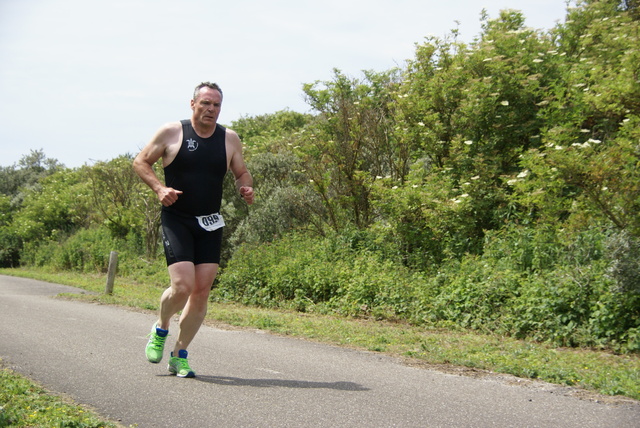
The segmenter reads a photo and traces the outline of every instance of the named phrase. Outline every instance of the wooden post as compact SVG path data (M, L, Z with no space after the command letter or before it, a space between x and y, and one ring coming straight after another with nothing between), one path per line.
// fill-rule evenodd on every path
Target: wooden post
M106 285L105 290L105 294L111 295L113 292L114 282L117 269L118 259L118 253L115 251L111 251L109 260L108 273Z

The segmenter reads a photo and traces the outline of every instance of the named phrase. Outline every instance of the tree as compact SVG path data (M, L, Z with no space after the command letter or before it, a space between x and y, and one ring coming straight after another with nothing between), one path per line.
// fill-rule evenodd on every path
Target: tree
M39 180L38 184L25 192L23 202L20 208L14 213L11 225L12 229L22 242L34 242L71 233L81 227L89 226L91 214L89 195L85 178L81 170L67 169L61 169L56 172Z
M99 162L86 169L92 189L92 199L96 208L101 214L114 237L124 238L131 234L135 236L142 236L145 243L146 256L152 260L156 257L160 239L160 205L155 194L141 181L131 166L133 158L132 154L126 154L105 162ZM161 176L162 172L156 171Z
M548 211L546 207L556 205L552 200L558 196L571 197L571 206L565 208L566 217L573 216L575 222L607 224L636 236L640 233L640 177L639 173L640 153L637 142L640 135L640 86L637 79L640 74L640 23L620 8L617 1L589 1L569 13L567 22L557 29L558 50L563 56L563 77L550 89L549 104L539 115L545 119L546 127L541 134L544 146L524 157L523 167L534 172L520 186L521 193L535 191L538 198L524 197L520 199L532 209L542 212Z
M260 243L273 241L289 231L299 227L306 228L311 224L317 232L322 233L322 227L318 225L318 220L324 213L314 215L322 204L317 202L309 191L308 180L305 180L305 167L294 152L299 143L301 130L312 120L312 116L286 111L282 111L274 114L243 118L231 125L240 136L245 146L245 159L254 179L257 197L250 210L242 200L237 197L237 190L231 174L225 181L223 191L223 211L226 225L223 250L228 255L222 259L227 261L237 246L244 242Z
M328 213L330 226L335 230L339 230L349 224L353 224L358 228L366 228L373 220L370 202L370 187L374 177L397 172L398 168L392 130L392 118L393 102L391 94L398 78L395 70L383 73L365 72L363 80L350 78L338 70L334 70L334 80L303 85L307 101L319 114L315 123L306 129L298 152L306 166L306 170L315 191L320 197ZM401 170L405 165L400 160Z
M25 192L37 185L38 181L42 178L52 174L64 168L64 166L55 159L51 158L47 158L42 150L31 150L29 154L22 156L16 165L5 167L0 167L0 193L11 197L13 207L19 206L22 201Z

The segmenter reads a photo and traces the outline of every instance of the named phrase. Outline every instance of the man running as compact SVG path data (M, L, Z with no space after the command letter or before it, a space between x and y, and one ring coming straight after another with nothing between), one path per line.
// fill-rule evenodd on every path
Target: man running
M228 169L233 173L238 191L247 204L252 204L254 199L253 180L243 160L241 141L235 132L217 124L223 97L220 87L216 83L204 82L196 87L191 101L192 119L169 123L161 127L133 161L133 168L141 178L157 195L162 205L162 230L164 248L171 284L161 295L159 318L152 328L146 348L147 360L154 364L162 361L164 346L172 317L182 310L179 320L179 335L170 356L168 370L179 377L194 377L195 373L189 366L187 349L203 322L207 311L210 290L218 271L221 250L223 219L220 213L223 179ZM165 184L160 182L152 167L161 157L165 175Z

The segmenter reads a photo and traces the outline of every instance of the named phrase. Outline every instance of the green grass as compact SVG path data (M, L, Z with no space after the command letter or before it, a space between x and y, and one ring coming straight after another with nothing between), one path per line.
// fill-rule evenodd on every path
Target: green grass
M406 358L408 363L436 366L440 369L460 372L469 369L478 372L488 371L575 387L600 394L625 396L636 400L640 400L640 356L636 354L628 355L617 355L606 351L586 349L558 349L544 344L456 329L418 327L401 323L393 323L243 306L234 304L210 304L207 323L222 323L243 328L257 328L283 335L294 336L331 344L382 353ZM103 295L105 277L29 270L0 270L0 274L22 276L80 287L97 294L67 295L70 298L153 310L157 310L162 289L157 286L137 283L118 278L112 296Z
M0 427L57 427L90 428L106 427L115 428L119 425L104 420L91 410L68 402L57 396L47 393L42 387L6 368L0 368Z

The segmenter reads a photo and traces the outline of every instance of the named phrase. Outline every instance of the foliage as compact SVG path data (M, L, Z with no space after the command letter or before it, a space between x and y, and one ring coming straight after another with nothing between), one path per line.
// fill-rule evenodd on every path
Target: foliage
M309 192L304 185L302 172L304 168L299 159L290 150L295 146L296 134L310 120L309 116L283 110L274 114L242 119L233 123L233 128L243 139L247 166L254 179L256 198L250 209L238 195L236 186L232 174L228 174L224 181L222 208L225 220L221 266L223 267L232 256L235 248L243 242L268 242L279 237L282 232L312 221L308 209L314 205L306 196Z
M65 167L55 159L47 158L42 150L31 150L29 154L24 156L19 160L18 164L7 167L0 167L0 194L12 197L12 203L15 207L21 203L23 192L32 188L38 185L39 180Z
M43 152L32 150L30 154L23 156L17 164L9 167L0 167L0 266L16 266L19 261L23 240L40 236L44 232L39 228L37 216L40 210L45 209L43 213L46 217L45 221L52 225L56 224L56 210L67 210L64 206L67 201L55 200L55 207L46 203L42 206L34 195L41 194L43 184L47 183L46 178L57 173L68 175L61 164L55 159L46 158ZM29 196L37 206L26 215L26 219L16 214ZM55 199L59 196L59 186L52 185ZM64 226L65 220L61 222Z
M133 155L127 154L106 162L99 162L86 170L92 190L91 194L94 205L115 237L123 238L131 234L144 237L145 245L145 254L148 259L154 259L158 252L158 246L160 234L160 205L155 194L141 181L131 166ZM158 165L154 165L157 174L162 177Z
M397 80L397 74L394 70L384 73L366 72L364 81L351 79L338 70L334 70L334 80L305 85L304 89L308 102L319 114L316 121L306 130L297 152L307 167L307 174L314 190L319 196L328 214L329 226L337 232L351 223L360 228L370 225L373 219L373 213L370 201L371 179L376 176L388 174L398 169L391 130L392 124L391 91Z
M468 255L459 260L453 259L439 265L438 271L426 276L381 257L371 242L355 233L311 239L302 235L287 236L268 245L242 245L229 263L218 284L215 298L268 307L292 307L296 310L357 316L372 316L378 319L404 319L419 324L452 326L550 342L558 346L604 347L621 351L638 351L640 344L638 333L640 326L640 292L622 289L620 280L628 282L629 275L637 275L637 268L625 254L623 261L626 277L609 268L621 255L618 249L612 251L606 246L610 238L595 229L569 238L552 229L533 230L517 227L487 235L484 255Z
M61 170L39 181L39 189L30 191L26 195L20 210L13 216L13 224L24 241L35 240L54 235L60 232L68 232L87 224L89 208L88 193L85 180L81 172L76 170Z
M23 252L24 262L30 265L39 267L46 266L62 271L67 270L82 272L98 272L103 273L107 272L110 252L123 246L110 232L106 227L94 229L83 229L67 237L63 237L59 240L40 241L37 245L27 244Z
M250 159L253 153L270 152L275 152L292 144L295 134L307 124L312 119L311 115L284 110L271 114L267 114L254 117L243 117L233 122L232 127L238 134L246 148L245 156Z
M243 139L247 164L255 179L256 201L250 208L239 198L231 174L224 182L222 211L226 222L221 273L215 299L304 311L407 321L417 324L481 330L563 346L601 347L620 352L640 351L640 297L638 263L640 231L640 39L637 3L614 0L584 0L567 10L567 20L546 33L528 28L520 11L502 11L497 18L482 17L482 32L471 44L460 43L456 30L442 39L433 36L416 45L415 54L403 67L381 72L366 71L357 79L335 69L331 80L305 84L302 89L314 115L285 111L237 120L232 126ZM159 285L167 281L158 252L158 199L131 172L129 155L76 170L66 170L35 151L19 165L0 170L0 262L6 266L22 263L83 271L102 271L109 250L120 250L123 272L136 277L153 276ZM16 186L18 176L27 178L23 187Z
M640 93L640 86L637 82L640 60L640 23L628 14L618 12L618 1L591 1L583 7L569 11L567 22L556 29L557 44L563 56L562 79L552 86L546 107L540 113L547 123L542 133L543 147L526 155L523 166L535 172L526 179L532 183L525 184L525 192L534 189L539 196L531 208L544 210L550 203L546 193L551 190L551 197L560 196L563 201L571 201L571 209L564 209L566 217L573 214L576 222L600 221L638 236L640 186L639 166L640 106L637 100ZM553 189L549 188L546 178L552 176Z

